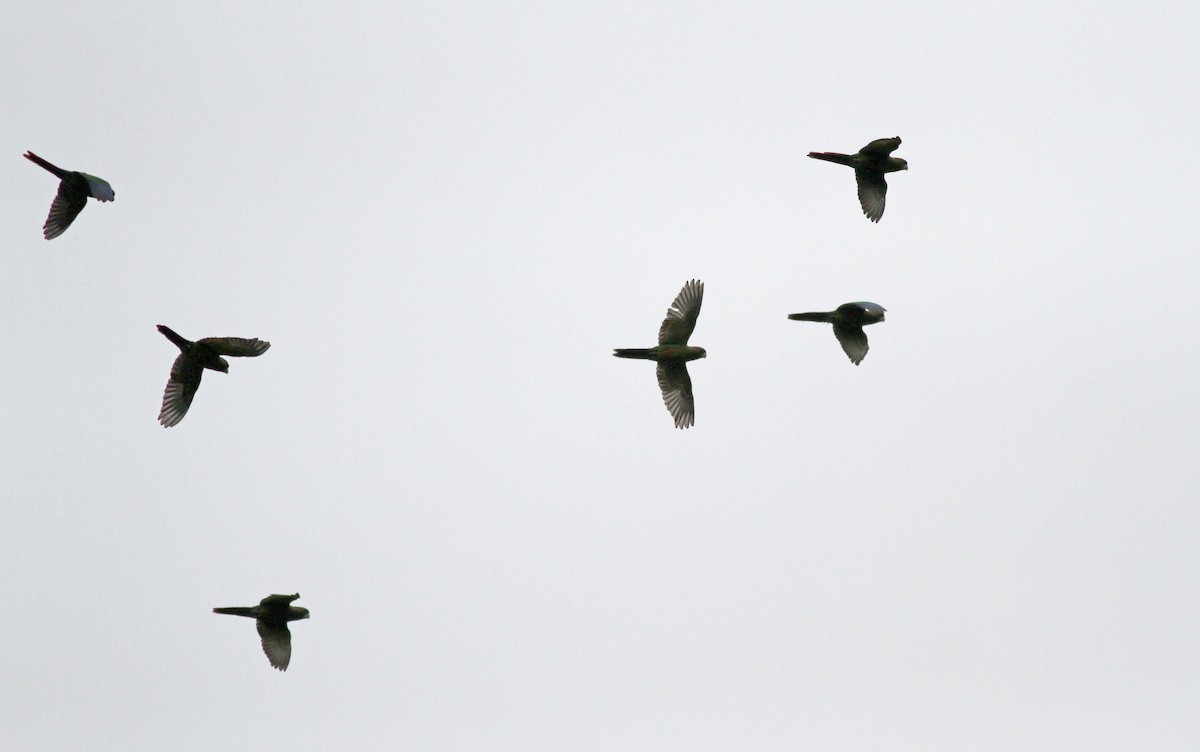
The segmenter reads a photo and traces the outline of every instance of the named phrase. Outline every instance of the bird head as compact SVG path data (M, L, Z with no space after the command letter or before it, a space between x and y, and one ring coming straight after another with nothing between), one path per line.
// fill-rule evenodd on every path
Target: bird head
M704 348L697 348L699 351L699 357L702 358L706 358L707 354Z
M229 364L227 360L221 356L216 359L216 366L212 369L224 373L228 373L229 368Z
M907 161L901 158L895 158L899 165L899 170L907 170L908 166Z
M303 619L308 619L310 616L309 609L302 607L291 606L289 610L288 621L291 621Z

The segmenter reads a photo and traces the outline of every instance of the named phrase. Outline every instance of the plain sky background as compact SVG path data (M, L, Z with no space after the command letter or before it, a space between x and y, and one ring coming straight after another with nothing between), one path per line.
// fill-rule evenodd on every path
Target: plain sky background
M675 3L12 3L0 24L0 242L6 266L0 286L0 639L0 747L16 750L745 750L930 751L1195 750L1200 738L1200 618L1196 138L1200 125L1200 6L1180 3ZM648 363L614 360L610 348L650 346L671 300L691 277L707 285L694 343L710 354L692 365L697 426L675 430ZM169 430L155 421L176 348L154 330L162 322L187 337L240 336L270 340L270 352L207 376L185 421ZM891 176L887 212L877 226L860 215L851 170L805 158L809 150L851 151L896 134L911 170ZM210 611L297 590L313 618L294 625L291 670L272 671L250 622ZM117 201L90 204L61 239L40 236L58 181L20 157L25 150L110 181ZM847 361L828 327L785 319L858 299L889 309L860 368Z

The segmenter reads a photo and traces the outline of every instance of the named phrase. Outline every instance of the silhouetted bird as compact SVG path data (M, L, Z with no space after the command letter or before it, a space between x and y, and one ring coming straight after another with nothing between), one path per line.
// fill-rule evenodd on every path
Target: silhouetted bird
M687 342L695 327L703 297L703 282L692 280L685 284L671 306L660 328L658 339L659 345L648 349L614 349L614 357L653 360L657 362L657 377L664 401L675 422L677 428L683 429L694 425L694 404L691 381L685 362L706 357L704 348L688 346Z
M883 321L885 309L877 304L868 302L845 303L832 312L815 312L790 314L787 318L794 320L824 322L833 324L833 331L846 354L855 365L861 363L868 351L868 340L861 327Z
M61 179L57 194L53 202L47 219L43 227L45 239L49 240L58 237L68 228L85 206L89 196L105 202L114 200L115 194L110 185L102 179L85 173L64 170L48 162L31 152L25 152L24 157L37 164Z
M884 213L887 188L884 173L899 171L908 169L907 161L889 155L901 145L901 139L897 137L874 140L853 155L829 152L810 152L808 156L815 159L823 160L854 167L858 189L858 194L863 213L873 222L878 222Z
M291 606L292 602L300 597L299 593L291 595L282 595L274 594L263 598L258 606L214 608L214 613L248 617L256 619L256 626L261 639L262 647L272 666L281 671L286 671L291 658L291 635L286 622L310 618L307 608Z
M158 330L182 351L173 364L169 381L165 389L159 420L164 427L170 427L179 423L186 414L201 381L203 370L207 368L224 373L228 373L229 363L221 356L250 357L261 355L270 347L270 343L258 340L231 337L205 338L192 343L164 325L157 325Z

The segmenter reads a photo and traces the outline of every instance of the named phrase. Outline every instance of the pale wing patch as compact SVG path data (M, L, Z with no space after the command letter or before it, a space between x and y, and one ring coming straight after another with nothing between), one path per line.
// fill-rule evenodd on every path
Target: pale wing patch
M90 195L95 198L103 202L113 201L115 198L115 194L109 183L102 179L85 173L80 173L85 179L88 185Z

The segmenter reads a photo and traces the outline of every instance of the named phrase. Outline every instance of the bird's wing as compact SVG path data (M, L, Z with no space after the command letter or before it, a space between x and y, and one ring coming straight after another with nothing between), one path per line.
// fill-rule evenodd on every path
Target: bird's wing
M115 193L108 182L100 178L84 173L80 173L87 182L89 191L91 196L103 202L113 201L115 198Z
M270 343L256 339L251 339L231 337L220 337L216 338L205 338L197 341L209 347L220 356L253 357L262 354L270 347Z
M886 158L901 145L901 139L897 137L879 139L872 141L861 149L859 153L866 154L871 154Z
M45 240L49 240L60 236L71 224L86 205L88 195L71 186L68 180L60 182L59 189L51 207L43 228Z
M858 168L855 172L858 189L858 195L863 213L873 222L878 222L884 213L887 185L883 173L877 171Z
M186 353L181 353L174 362L169 380L164 392L159 418L160 423L165 427L170 427L179 423L187 413L193 398L200 384L204 367Z
M657 364L656 374L665 404L673 417L677 428L683 429L694 425L694 404L691 380L684 361L663 361Z
M833 328L834 333L846 354L855 365L860 364L868 350L868 340L861 326L844 324L835 322Z
M292 602L300 597L298 593L291 595L272 594L264 598L260 601L260 606L268 608L277 608L286 609Z
M278 626L272 626L261 620L256 621L257 629L261 639L263 650L273 667L281 671L286 671L290 661L291 651L291 645L290 632L285 623Z
M659 345L670 344L685 345L694 330L701 307L703 295L703 282L692 280L685 284L673 302L660 328L658 339Z

